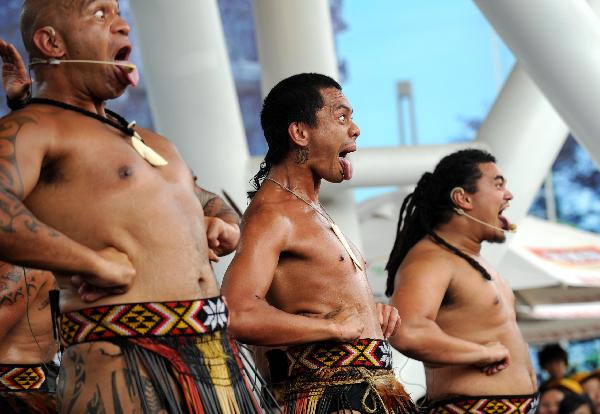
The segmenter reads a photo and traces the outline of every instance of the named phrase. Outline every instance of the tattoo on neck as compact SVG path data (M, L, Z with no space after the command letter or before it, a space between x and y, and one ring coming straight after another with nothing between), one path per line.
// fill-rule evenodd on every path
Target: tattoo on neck
M298 147L295 151L295 163L299 165L305 164L308 161L309 157L309 150L308 148L304 148Z

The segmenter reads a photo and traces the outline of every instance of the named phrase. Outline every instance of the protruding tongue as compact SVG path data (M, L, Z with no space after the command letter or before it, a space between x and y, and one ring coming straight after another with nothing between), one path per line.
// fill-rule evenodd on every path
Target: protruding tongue
M501 224L501 228L508 231L509 230L510 230L512 225L506 217L502 215L499 216L499 217Z
M118 65L118 67L127 80L131 85L135 87L139 82L139 73L137 69L136 65L128 61L115 61Z
M352 177L352 173L353 171L351 162L346 158L339 157L340 163L342 166L343 170L344 180L350 180Z

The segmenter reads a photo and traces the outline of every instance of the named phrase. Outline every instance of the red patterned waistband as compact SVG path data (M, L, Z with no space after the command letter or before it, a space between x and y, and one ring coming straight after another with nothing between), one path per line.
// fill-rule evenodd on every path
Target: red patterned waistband
M429 414L533 414L537 409L539 398L539 394L531 395L495 396L483 396L471 397L467 396L432 402L425 411Z
M288 374L291 377L313 370L324 368L349 367L381 368L392 369L392 352L391 347L387 341L380 339L370 339L366 338L352 341L353 342L321 342L291 347L287 350Z
M41 390L46 380L45 371L41 365L0 365L0 392L28 391L33 390Z
M95 341L100 341L118 337L147 337L193 335L203 334L225 329L227 325L228 311L224 302L221 297L216 297L189 301L152 302L102 306L64 313L60 315L60 335L63 343L67 346L77 343Z

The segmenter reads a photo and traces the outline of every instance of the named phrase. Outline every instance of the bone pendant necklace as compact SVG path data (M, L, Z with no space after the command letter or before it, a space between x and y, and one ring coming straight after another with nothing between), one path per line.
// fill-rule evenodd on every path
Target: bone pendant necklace
M131 143L134 150L145 160L152 166L163 166L169 163L154 150L144 143L143 139L134 129L136 124L135 121L129 123L120 115L105 108L106 113L116 120L114 120L86 110L70 104L63 102L45 98L32 98L28 103L35 104L42 104L49 105L76 112L95 119L103 123L107 124L120 131L131 138Z
M306 204L319 214L329 225L331 229L341 243L344 248L350 257L353 263L358 269L362 271L363 267L359 261L354 253L345 237L337 225L322 206L319 204L320 209L319 209L289 188L283 185L277 181L267 176L266 179L276 184L283 189L287 191Z

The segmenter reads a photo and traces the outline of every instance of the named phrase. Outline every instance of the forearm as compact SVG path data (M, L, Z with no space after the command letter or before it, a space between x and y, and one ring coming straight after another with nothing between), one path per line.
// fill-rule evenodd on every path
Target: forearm
M80 273L94 273L94 267L96 256L94 251L72 240L51 227L38 220L25 206L18 198L9 192L0 190L0 259L5 261L24 266L54 271L61 273L67 272Z
M321 341L338 339L338 334L335 322L329 319L315 318L287 313L271 306L265 301L256 299L255 303L245 306L230 307L230 324L229 329L233 336L242 342L250 344L268 346L286 346Z
M402 353L414 359L420 360L425 363L436 365L471 365L480 363L488 358L488 350L484 345L469 341L449 335L442 331L437 324L432 322L424 324L415 325L405 324L404 320L398 333L390 339L391 344Z

